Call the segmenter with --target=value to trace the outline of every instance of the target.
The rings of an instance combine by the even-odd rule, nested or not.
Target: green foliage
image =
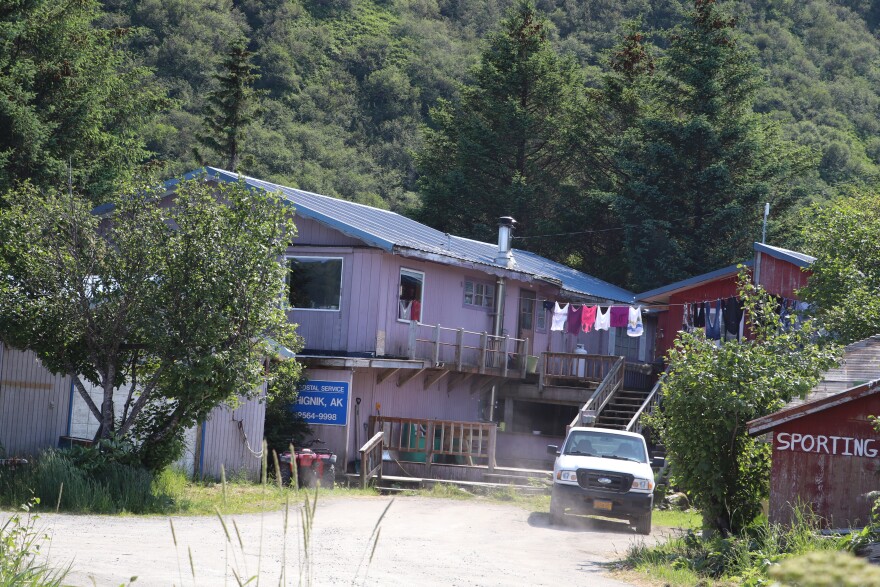
[[[0,526],[0,587],[54,587],[62,585],[66,575],[66,570],[54,571],[45,563],[38,560],[44,542],[48,541],[49,537],[38,530],[36,526],[39,516],[31,514],[33,507],[39,504],[39,498],[32,498]]]
[[[697,0],[687,22],[667,32],[669,46],[653,74],[643,49],[634,42],[618,52],[612,79],[624,79],[606,87],[612,93],[606,100],[615,104],[629,125],[613,149],[619,177],[615,190],[615,207],[623,221],[631,284],[640,291],[704,272],[707,267],[724,267],[747,257],[760,234],[761,204],[771,201],[778,216],[797,199],[795,180],[811,168],[808,153],[781,139],[778,126],[767,116],[754,113],[755,94],[761,86],[759,66],[735,29],[733,20],[716,6],[715,0]]]
[[[134,167],[148,156],[141,130],[152,123],[154,112],[165,103],[162,91],[154,86],[148,70],[134,64],[125,44],[135,31],[116,27],[102,28],[94,24],[102,14],[97,0],[71,1],[38,0],[27,2],[6,2],[0,10],[0,129],[0,193],[19,181],[28,180],[41,187],[55,187],[68,177],[68,164],[72,167],[72,181],[95,201],[110,191],[116,180],[129,175]]]
[[[104,218],[94,215],[83,199],[60,192],[44,193],[40,198],[28,184],[7,194],[0,212],[0,269],[6,280],[0,282],[0,339],[17,348],[33,350],[52,372],[68,374],[101,426],[97,438],[130,440],[143,464],[158,471],[179,455],[181,431],[201,421],[220,403],[235,404],[240,396],[255,397],[264,379],[263,358],[275,354],[266,337],[295,350],[300,343],[277,297],[284,284],[285,269],[278,261],[294,231],[289,211],[275,195],[251,191],[239,183],[212,185],[200,179],[177,184],[172,206],[157,206],[157,202],[166,197],[165,189],[148,183],[123,187],[111,198],[112,211]],[[117,420],[112,392],[125,384],[130,392]],[[83,388],[84,379],[103,390],[103,400],[97,406]]]
[[[312,434],[310,427],[291,409],[297,397],[297,387],[302,378],[302,369],[300,364],[295,361],[286,360],[273,363],[271,368],[264,431],[264,437],[269,450],[279,454],[289,449],[289,445],[299,446],[304,439]]]
[[[817,258],[810,268],[812,272],[807,285],[801,292],[802,298],[814,304],[813,312],[817,321],[831,339],[844,345],[880,333],[880,242],[877,237],[880,232],[880,194],[866,191],[853,193],[829,203],[814,206],[806,213],[803,234],[805,250]]]
[[[140,466],[123,464],[115,461],[102,454],[97,447],[80,451],[47,451],[27,466],[0,473],[0,505],[10,506],[34,495],[45,508],[84,513],[160,513],[166,510],[171,502],[171,496],[154,490],[152,473]]]
[[[789,559],[770,571],[770,577],[781,587],[856,587],[880,584],[880,569],[865,560],[846,553],[826,551],[809,553],[799,557]]]
[[[663,410],[649,418],[649,425],[657,431],[668,451],[674,482],[693,498],[695,505],[702,510],[707,529],[735,533],[749,524],[760,512],[760,500],[768,494],[771,445],[747,435],[747,422],[772,412],[794,397],[802,397],[818,382],[821,373],[836,363],[836,348],[821,348],[812,342],[813,328],[809,321],[799,330],[782,331],[773,299],[762,290],[751,284],[744,272],[740,277],[739,295],[744,304],[750,330],[755,339],[717,343],[706,339],[703,333],[683,333],[669,352],[669,371],[663,383]]]
[[[792,527],[787,527],[769,523],[764,519],[750,525],[734,535],[723,537],[716,535],[710,538],[701,538],[699,534],[689,530],[684,536],[674,537],[657,546],[637,545],[629,549],[624,565],[654,575],[654,570],[660,568],[681,570],[687,576],[695,576],[702,580],[698,585],[709,579],[715,579],[724,584],[755,586],[768,585],[768,575],[776,576],[776,570],[781,562],[787,569],[786,560],[801,560],[798,555],[838,551],[843,547],[844,539],[837,537],[824,537],[819,534],[819,520],[801,511]]]
[[[207,95],[204,119],[204,132],[196,137],[200,144],[216,153],[223,158],[225,169],[238,172],[244,149],[243,141],[247,127],[256,120],[259,113],[258,106],[258,95],[252,86],[259,78],[250,60],[254,54],[247,49],[245,40],[238,40],[231,45],[222,64],[222,73],[215,76],[218,87]]]

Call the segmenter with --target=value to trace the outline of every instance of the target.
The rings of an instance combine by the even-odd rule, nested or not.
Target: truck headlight
[[[652,480],[640,478],[634,478],[631,488],[633,490],[651,491],[654,487],[654,481]]]
[[[577,482],[577,472],[572,470],[559,470],[556,476],[557,480],[572,482]]]

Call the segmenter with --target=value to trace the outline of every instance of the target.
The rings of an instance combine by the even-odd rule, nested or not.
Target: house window
[[[338,311],[340,307],[343,258],[313,257],[289,257],[288,261],[289,267],[288,279],[289,287],[289,302],[292,307],[299,309]]]
[[[544,307],[544,302],[547,300],[539,299],[536,304],[535,326],[536,330],[541,331],[546,331],[546,319],[547,311]]]
[[[477,282],[465,281],[464,288],[464,304],[467,305],[490,309],[494,307],[494,289],[491,285]]]
[[[639,349],[640,337],[632,337],[628,336],[626,327],[617,327],[615,335],[615,350],[614,354],[617,356],[624,356],[627,362],[637,362],[639,359]]]
[[[414,320],[419,323],[422,317],[424,273],[412,270],[401,268],[399,286],[398,319],[404,321]]]

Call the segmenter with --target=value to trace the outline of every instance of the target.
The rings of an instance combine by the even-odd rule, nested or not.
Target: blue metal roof
[[[775,258],[789,262],[799,267],[803,268],[810,267],[816,260],[816,258],[806,254],[790,250],[761,243],[755,242],[754,247],[755,251],[765,253]]]
[[[293,204],[297,215],[317,221],[369,245],[391,252],[418,251],[441,263],[455,264],[461,262],[483,265],[497,273],[505,272],[526,274],[538,279],[558,283],[564,292],[579,296],[588,296],[603,300],[630,303],[634,300],[634,293],[530,252],[514,249],[512,253],[517,266],[510,268],[496,262],[497,245],[454,236],[437,230],[394,212],[267,182],[212,167],[187,173],[186,180],[205,173],[209,178],[230,182],[242,180],[249,186],[271,192],[279,192]]]

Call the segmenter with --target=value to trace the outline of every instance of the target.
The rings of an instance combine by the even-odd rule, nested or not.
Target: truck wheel
[[[554,499],[551,495],[550,512],[550,521],[551,525],[564,525],[564,509],[561,505],[558,499]]]
[[[652,514],[650,511],[647,513],[642,515],[637,518],[635,524],[636,532],[640,534],[647,535],[651,534],[652,520]]]
[[[335,465],[331,465],[325,466],[322,479],[321,480],[321,487],[327,489],[334,489],[336,474]]]

